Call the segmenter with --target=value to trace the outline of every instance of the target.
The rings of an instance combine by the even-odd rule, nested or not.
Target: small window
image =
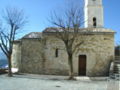
[[[93,26],[96,27],[97,25],[97,21],[95,17],[93,19]]]
[[[58,57],[58,50],[59,52],[58,47],[55,51],[55,57]]]

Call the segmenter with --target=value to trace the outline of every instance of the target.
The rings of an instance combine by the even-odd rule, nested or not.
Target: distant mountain
[[[7,59],[4,53],[0,51],[0,68],[6,68],[8,65]]]
[[[6,56],[5,55],[1,50],[0,52],[0,60],[7,60]]]
[[[8,67],[8,63],[7,60],[0,60],[0,68],[7,68]]]

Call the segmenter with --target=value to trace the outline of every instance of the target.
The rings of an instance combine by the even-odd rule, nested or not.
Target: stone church
[[[104,28],[104,22],[103,9],[102,0],[85,0],[84,15],[85,21],[85,27],[83,28],[84,32],[88,32],[89,36],[84,35],[85,39],[83,44],[79,47],[77,49],[73,56],[73,61],[74,75],[79,76],[103,76],[108,75],[111,61],[114,60],[114,36],[115,32],[114,31],[110,29]],[[26,35],[22,38],[20,40],[16,40],[14,43],[13,47],[12,60],[12,67],[14,68],[18,68],[21,73],[43,74],[60,75],[68,75],[69,71],[68,60],[67,52],[66,52],[64,43],[60,40],[53,36],[52,32],[51,32],[53,28],[47,28],[41,32],[32,32]],[[78,35],[78,42],[80,37]]]

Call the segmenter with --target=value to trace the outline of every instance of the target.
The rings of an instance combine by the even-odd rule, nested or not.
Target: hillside
[[[7,60],[6,56],[5,55],[1,50],[0,52],[0,60]]]
[[[0,52],[0,69],[2,66],[2,68],[6,67],[8,62],[7,63],[7,59],[4,53]]]

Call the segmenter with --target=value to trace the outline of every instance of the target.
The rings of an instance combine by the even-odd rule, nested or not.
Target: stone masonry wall
[[[21,63],[21,46],[20,42],[17,42],[13,44],[13,48],[12,59],[11,58],[12,62],[11,60],[12,66],[14,68],[20,68],[20,66],[19,66]]]
[[[113,34],[103,35],[97,34],[99,35],[90,35],[89,37],[89,35],[85,37],[85,43],[80,46],[77,50],[74,56],[74,61],[75,59],[74,66],[74,70],[78,75],[78,56],[81,55],[86,55],[87,57],[87,76],[103,76],[108,74],[110,63],[112,59],[113,61],[114,57],[114,36]]]
[[[59,40],[52,35],[48,35],[45,40],[31,39],[24,39],[22,40],[21,49],[21,59],[20,72],[27,73],[46,74],[67,75],[68,75],[69,67],[68,69],[68,64],[67,55],[64,44],[61,40]],[[79,46],[74,54],[73,58],[74,74],[77,75],[78,75],[78,60],[79,55],[86,55],[87,57],[87,70],[86,72],[87,76],[100,76],[107,75],[108,73],[111,60],[113,60],[114,56],[114,36],[113,32],[112,34],[107,33],[109,34],[95,34],[83,36],[79,36],[76,42],[77,43],[81,41],[82,40],[84,40],[84,43],[80,46]],[[55,51],[58,47],[58,57],[55,57]]]
[[[55,40],[55,39],[51,37],[52,38],[48,37],[51,39],[47,39],[46,44],[43,45],[43,42],[39,40],[31,39],[33,40],[28,39],[24,39],[22,42],[22,54],[21,52],[22,57],[21,62],[22,62],[21,67],[22,67],[21,72],[26,73],[31,73],[48,74],[64,74],[62,75],[68,74],[68,67],[67,60],[65,60],[65,59],[67,55],[61,55],[65,53],[62,53],[66,51],[59,50],[59,56],[60,56],[62,57],[55,58],[55,49],[57,48],[62,49],[64,48],[60,47],[61,45],[62,44],[57,41],[59,40]]]

